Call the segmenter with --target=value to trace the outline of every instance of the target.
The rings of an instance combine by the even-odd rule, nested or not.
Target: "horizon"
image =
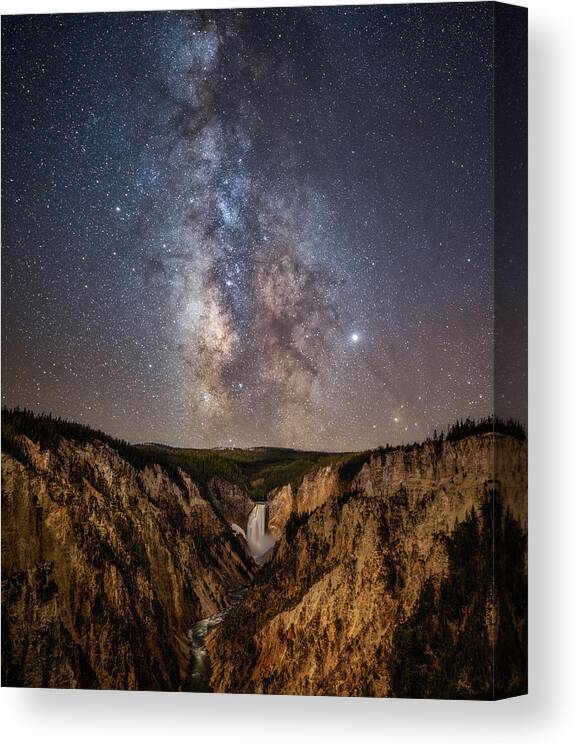
[[[236,451],[247,452],[272,451],[291,452],[324,456],[353,454],[374,451],[380,449],[395,449],[424,444],[442,439],[446,441],[448,432],[460,424],[466,425],[471,422],[474,428],[493,419],[503,425],[512,424],[521,428],[526,436],[527,428],[525,423],[513,418],[505,418],[491,415],[475,420],[469,417],[459,418],[443,428],[435,429],[433,435],[429,434],[417,440],[394,444],[386,442],[364,447],[353,447],[339,450],[315,449],[297,446],[266,445],[262,444],[247,446],[230,445],[224,446],[186,446],[170,444],[156,441],[141,441],[131,442],[121,437],[109,434],[98,426],[64,418],[51,412],[45,413],[39,413],[28,407],[2,405],[2,410],[12,411],[29,412],[37,419],[48,418],[54,420],[85,427],[90,430],[103,433],[115,441],[121,441],[133,447],[155,447],[172,450],[198,452],[232,452]],[[490,431],[484,433],[509,433],[503,430]]]

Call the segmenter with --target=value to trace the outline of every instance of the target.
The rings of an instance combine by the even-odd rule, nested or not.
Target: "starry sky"
[[[418,440],[459,417],[480,417],[493,412],[493,4],[454,4],[3,17],[2,404],[25,406],[89,424],[130,441],[153,441],[186,446],[280,445],[341,451]],[[525,395],[515,390],[508,417],[523,418]],[[523,293],[524,275],[512,268],[508,297]],[[506,336],[505,349],[521,365],[525,353]]]

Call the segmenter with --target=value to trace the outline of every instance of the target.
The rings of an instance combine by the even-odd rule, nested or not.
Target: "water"
[[[222,623],[227,613],[245,597],[250,588],[244,588],[227,594],[227,607],[222,611],[197,622],[190,628],[188,635],[191,646],[192,660],[192,669],[190,686],[192,692],[209,692],[211,672],[210,662],[205,643],[208,635],[218,626]],[[248,517],[246,533],[236,525],[231,526],[245,536],[252,555],[259,566],[265,553],[271,549],[275,541],[268,533],[266,527],[266,504],[255,504]]]
[[[271,548],[274,542],[272,538],[266,531],[266,508],[265,504],[256,504],[249,515],[247,525],[246,539],[251,552],[254,558],[258,558]]]
[[[211,692],[209,683],[211,674],[210,662],[205,643],[207,637],[224,619],[227,613],[236,605],[241,602],[248,592],[248,587],[228,593],[227,606],[223,611],[201,620],[193,625],[188,633],[189,640],[191,644],[192,662],[192,669],[190,687],[192,692]]]

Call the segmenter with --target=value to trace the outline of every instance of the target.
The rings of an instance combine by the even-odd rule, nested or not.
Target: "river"
[[[190,687],[191,692],[211,692],[210,683],[211,672],[210,661],[205,644],[207,636],[222,622],[229,611],[243,600],[249,591],[248,586],[239,590],[230,592],[227,597],[227,606],[224,610],[197,622],[189,629],[188,636],[191,644],[192,664]]]

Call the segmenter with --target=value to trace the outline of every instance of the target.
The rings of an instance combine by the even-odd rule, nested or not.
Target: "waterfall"
[[[250,549],[255,559],[267,551],[273,544],[273,540],[270,535],[266,532],[266,504],[255,504],[248,517],[246,538]]]

